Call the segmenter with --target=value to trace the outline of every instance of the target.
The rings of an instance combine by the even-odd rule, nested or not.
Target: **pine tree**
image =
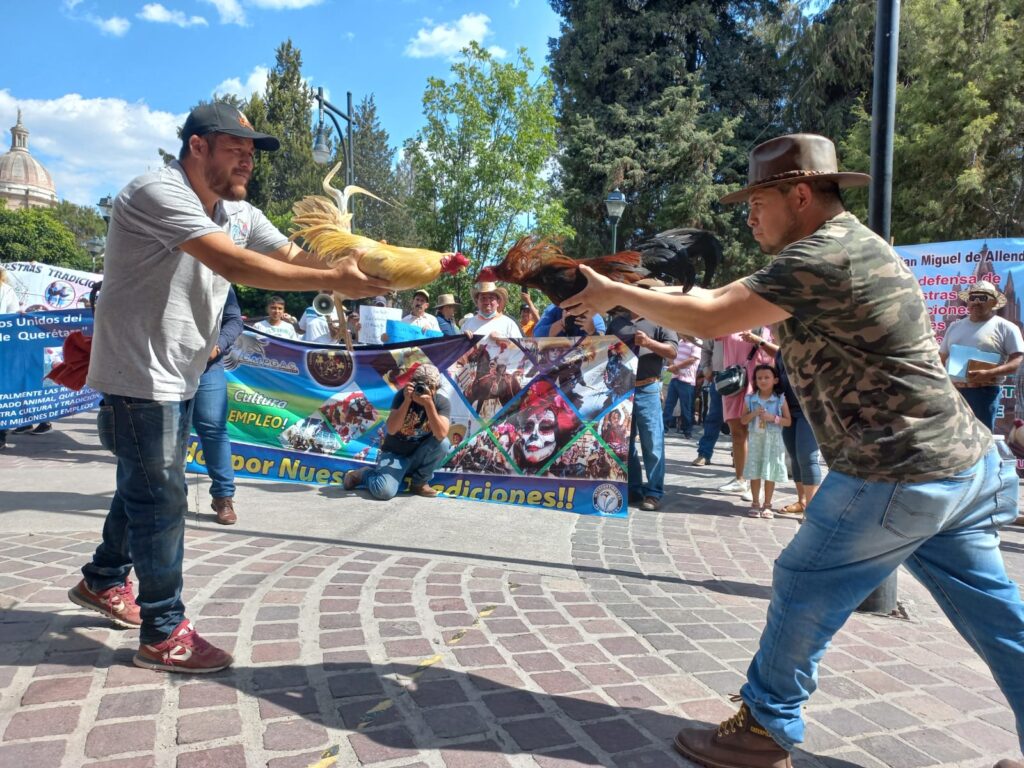
[[[560,181],[571,226],[576,230],[575,255],[592,256],[610,250],[610,236],[603,202],[611,188],[620,187],[629,202],[619,226],[619,248],[625,247],[665,226],[700,225],[750,245],[740,214],[717,208],[717,194],[745,179],[747,149],[760,135],[775,132],[781,100],[777,46],[770,33],[781,13],[774,0],[697,2],[683,4],[664,0],[552,0],[552,6],[563,18],[561,36],[551,44],[552,76],[556,86],[560,128]],[[690,158],[672,153],[697,152]]]
[[[267,178],[266,213],[271,214],[287,213],[295,201],[306,195],[318,193],[324,173],[312,158],[311,93],[303,78],[301,52],[287,39],[276,51],[276,62],[268,77],[265,99],[268,132],[280,139],[281,147],[268,155],[270,169]]]

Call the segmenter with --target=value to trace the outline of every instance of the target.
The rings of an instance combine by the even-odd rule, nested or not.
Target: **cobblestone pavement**
[[[203,635],[236,654],[232,670],[199,679],[151,672],[131,666],[138,633],[114,629],[101,618],[68,604],[65,594],[96,544],[99,522],[7,534],[0,547],[0,767],[187,768],[378,766],[382,768],[465,768],[595,766],[650,768],[690,765],[671,750],[670,738],[687,718],[716,721],[734,713],[727,697],[738,690],[765,616],[772,560],[797,528],[792,520],[748,520],[739,501],[711,490],[729,478],[720,453],[710,468],[690,468],[694,443],[669,436],[669,483],[676,487],[659,513],[632,513],[628,520],[565,516],[572,556],[560,564],[519,557],[461,557],[457,533],[441,547],[339,545],[339,538],[299,533],[279,534],[213,525],[206,516],[191,520],[186,543],[186,605]],[[919,586],[902,573],[899,592],[909,620],[857,615],[843,628],[824,660],[819,690],[807,708],[808,740],[793,762],[802,768],[957,766],[984,768],[1018,750],[1011,714],[990,676]],[[1014,578],[1024,577],[1024,529],[1010,529],[1001,545]],[[78,471],[109,473],[98,486],[113,482],[110,464],[53,463],[70,488]],[[23,481],[19,461],[2,458],[3,497]],[[448,514],[481,515],[496,506],[441,501]],[[250,507],[271,503],[272,492],[249,489]],[[406,497],[375,508],[386,514],[412,502]],[[291,492],[274,504],[302,505],[304,494]]]

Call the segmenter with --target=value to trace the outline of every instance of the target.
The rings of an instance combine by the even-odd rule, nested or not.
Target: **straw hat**
[[[1005,295],[999,291],[993,283],[987,280],[980,280],[970,285],[965,289],[958,293],[959,300],[964,303],[968,303],[968,298],[971,293],[984,293],[988,295],[996,301],[995,309],[998,310],[1005,306],[1007,302]]]
[[[474,284],[471,290],[471,294],[474,301],[480,293],[493,293],[499,297],[499,301],[504,305],[508,300],[508,294],[505,288],[497,285],[495,282],[488,282],[479,282]]]
[[[453,294],[442,294],[438,296],[436,305],[432,308],[436,310],[448,306],[459,306],[459,302],[456,301]]]

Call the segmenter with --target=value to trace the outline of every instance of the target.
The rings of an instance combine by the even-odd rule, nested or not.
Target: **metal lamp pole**
[[[886,241],[890,241],[893,153],[893,138],[895,117],[900,7],[900,0],[879,0],[877,9],[875,39],[871,147],[871,184],[869,194],[869,227]],[[897,611],[897,574],[895,570],[856,610],[862,612],[891,615]]]
[[[343,112],[324,98],[324,87],[319,87],[315,97],[318,103],[318,125],[313,148],[313,158],[319,164],[325,164],[331,161],[331,155],[324,132],[324,112],[326,111],[334,124],[342,150],[345,163],[345,180],[346,186],[354,183],[354,162],[353,129],[354,118],[351,92],[347,92],[347,111]],[[343,136],[337,117],[340,117],[346,121],[346,131]]]
[[[617,226],[625,209],[627,204],[625,195],[616,187],[604,201],[605,208],[612,225],[612,253],[617,252]]]

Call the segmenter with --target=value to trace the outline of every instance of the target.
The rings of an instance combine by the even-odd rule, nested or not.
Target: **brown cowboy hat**
[[[870,182],[870,176],[862,173],[848,172],[839,172],[834,142],[825,137],[813,134],[791,134],[772,139],[757,146],[751,152],[749,158],[748,185],[721,198],[720,203],[727,204],[745,201],[754,190],[789,182],[817,179],[834,181],[841,188],[867,186]]]

